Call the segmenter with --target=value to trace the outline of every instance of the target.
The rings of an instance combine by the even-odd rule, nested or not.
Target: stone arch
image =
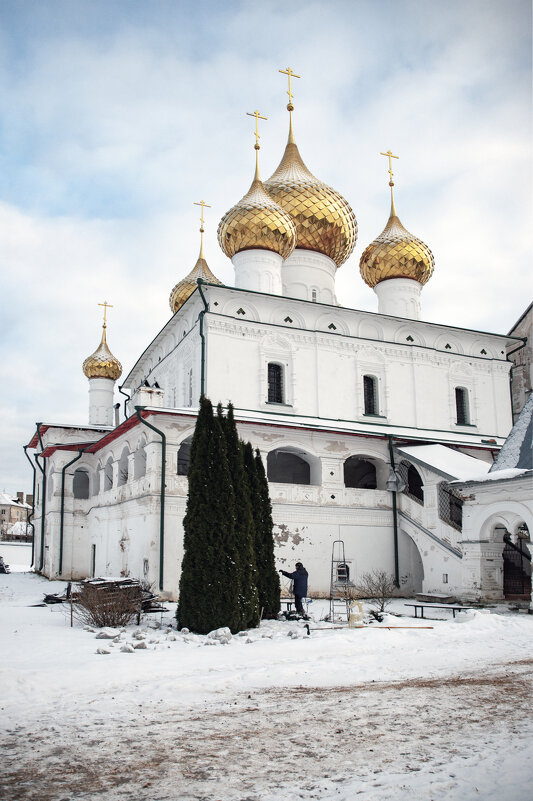
[[[244,303],[241,299],[232,298],[225,303],[222,309],[222,314],[229,316],[238,320],[249,321],[258,321],[260,318],[257,308],[247,299]]]
[[[398,344],[414,346],[418,345],[421,346],[426,346],[426,339],[422,336],[415,323],[412,325],[403,325],[395,332],[395,340]]]
[[[77,499],[88,499],[90,494],[90,481],[88,468],[84,467],[79,467],[74,471],[73,478],[73,496]]]
[[[406,460],[402,460],[398,467],[398,471],[405,484],[405,486],[402,492],[415,501],[422,505],[424,504],[424,484],[422,476],[416,467]]]
[[[360,324],[358,332],[358,335],[360,338],[372,340],[383,340],[384,336],[382,327],[376,323],[364,320]]]
[[[93,484],[92,495],[98,495],[100,491],[100,480],[101,482],[100,473],[102,465],[100,461],[98,461],[96,468],[93,475]]]
[[[349,334],[349,329],[345,322],[334,312],[330,313],[325,313],[319,316],[315,324],[316,329],[328,333],[347,335]]]
[[[121,453],[120,459],[118,461],[118,469],[117,486],[125,485],[128,481],[129,475],[129,468],[128,459],[130,452],[129,448],[126,444],[123,449]]]
[[[438,350],[453,354],[464,354],[464,349],[460,342],[455,337],[445,334],[441,334],[437,339],[434,346]]]
[[[105,464],[104,471],[104,492],[113,488],[113,459],[110,454]]]
[[[367,454],[354,454],[345,459],[343,471],[345,487],[359,489],[372,489],[385,490],[389,466],[383,460]]]
[[[146,444],[146,439],[145,435],[142,435],[135,450],[134,457],[134,480],[144,477],[146,474],[146,465],[147,461]]]
[[[299,446],[284,445],[271,451],[267,455],[267,476],[269,482],[310,485],[321,485],[321,463],[319,458],[305,451]]]
[[[193,437],[192,433],[182,441],[177,452],[177,475],[187,476],[190,462],[190,451]]]
[[[414,538],[402,527],[399,532],[398,544],[400,575],[400,586],[403,594],[413,595],[422,592],[423,588],[423,582],[425,573],[422,555]]]

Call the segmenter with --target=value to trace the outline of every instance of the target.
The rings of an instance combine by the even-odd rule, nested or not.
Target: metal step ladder
[[[349,621],[350,612],[351,590],[354,586],[349,576],[349,565],[346,563],[344,541],[340,540],[335,540],[332,546],[331,571],[330,592],[330,606],[329,619],[331,623],[340,620]]]

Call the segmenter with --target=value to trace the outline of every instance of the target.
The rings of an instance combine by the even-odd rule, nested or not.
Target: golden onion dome
[[[394,278],[404,278],[413,279],[423,285],[428,281],[434,271],[434,258],[432,252],[426,244],[406,230],[397,215],[392,197],[390,217],[383,231],[364,251],[360,260],[360,271],[364,280],[370,287],[374,287],[382,281]]]
[[[87,378],[103,378],[116,380],[122,375],[122,367],[119,361],[113,355],[109,349],[106,340],[106,327],[104,323],[101,342],[97,350],[83,361],[83,372]]]
[[[203,248],[201,248],[199,257],[194,267],[188,275],[175,285],[170,294],[169,301],[170,307],[173,313],[177,312],[190,296],[197,287],[197,282],[199,278],[208,283],[217,284],[222,284],[211,271],[204,257]]]
[[[292,217],[296,226],[297,238],[296,247],[322,253],[332,259],[338,267],[346,261],[354,249],[357,238],[357,224],[355,216],[348,202],[335,190],[316,178],[307,168],[300,155],[293,134],[291,124],[288,142],[282,159],[277,169],[264,185],[270,196]]]
[[[257,168],[254,179],[249,190],[243,198],[225,214],[218,226],[218,242],[225,255],[231,258],[237,253],[249,249],[261,249],[273,251],[285,259],[292,253],[296,245],[296,229],[290,215],[273,200],[265,190]]]

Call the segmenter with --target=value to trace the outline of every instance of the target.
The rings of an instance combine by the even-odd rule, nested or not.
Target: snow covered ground
[[[392,609],[407,616],[388,615],[383,624],[360,629],[331,629],[319,620],[327,610],[326,602],[314,602],[310,637],[301,623],[270,621],[224,645],[213,638],[185,635],[171,628],[173,605],[158,629],[154,619],[122,631],[116,641],[96,638],[97,632],[71,626],[67,607],[39,606],[44,592],[62,590],[64,586],[24,571],[0,576],[2,763],[0,797],[9,801],[87,801],[91,799],[150,801],[351,801],[359,796],[367,801],[502,801],[523,801],[531,797],[533,724],[531,712],[533,653],[533,616],[496,610],[469,612],[455,620],[415,621],[401,600]],[[0,544],[0,552],[13,567],[24,568],[24,561]]]

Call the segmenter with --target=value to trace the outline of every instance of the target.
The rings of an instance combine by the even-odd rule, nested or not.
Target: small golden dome
[[[108,348],[106,340],[106,328],[104,324],[101,342],[97,350],[83,361],[83,372],[87,378],[106,378],[115,381],[122,375],[122,367],[119,361],[113,355]]]
[[[406,230],[397,216],[393,200],[392,199],[390,217],[383,231],[364,251],[360,260],[360,271],[364,281],[371,287],[375,287],[381,281],[394,278],[407,278],[415,280],[424,285],[432,275],[434,267],[434,258],[432,252],[426,244]]]
[[[338,192],[319,180],[308,170],[301,157],[294,139],[291,126],[288,143],[281,162],[276,170],[264,185],[269,194],[295,221],[297,236],[296,247],[320,252],[332,259],[338,267],[346,261],[354,249],[357,238],[357,224],[355,216],[349,204]]]
[[[273,251],[285,259],[293,252],[296,242],[296,231],[294,223],[289,214],[280,207],[267,193],[256,169],[255,177],[247,194],[232,208],[224,216],[218,225],[218,242],[225,255],[231,258],[237,253],[249,249],[261,249]]]
[[[199,278],[208,283],[221,284],[211,271],[205,259],[202,246],[200,250],[200,255],[193,269],[188,275],[175,285],[170,294],[169,300],[170,308],[173,313],[177,312],[190,296],[197,287],[197,281]]]

